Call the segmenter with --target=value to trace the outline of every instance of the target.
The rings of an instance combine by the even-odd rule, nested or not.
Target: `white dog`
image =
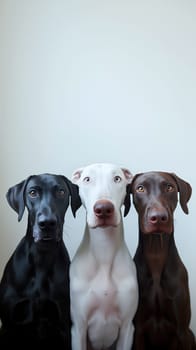
[[[131,183],[132,175],[129,170],[117,167],[117,165],[101,163],[90,165],[75,171],[72,177],[72,181],[79,186],[79,192],[82,203],[86,210],[86,226],[84,235],[81,243],[72,261],[70,271],[70,277],[71,315],[73,324],[72,329],[72,350],[78,350],[95,349],[93,350],[110,349],[113,345],[116,350],[131,350],[134,329],[132,321],[136,311],[138,303],[138,286],[135,266],[124,239],[123,224],[121,210],[122,205],[125,205],[125,216],[128,212],[130,207],[130,194],[126,192],[128,183]]]

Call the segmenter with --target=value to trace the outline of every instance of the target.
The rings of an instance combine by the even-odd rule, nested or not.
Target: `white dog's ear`
[[[80,169],[75,170],[72,175],[71,180],[73,183],[77,184],[77,183],[81,177],[82,171],[83,173],[83,168],[78,168]]]
[[[124,174],[128,184],[130,184],[132,182],[133,176],[131,172],[127,169],[125,168],[121,168],[121,170],[122,170]]]

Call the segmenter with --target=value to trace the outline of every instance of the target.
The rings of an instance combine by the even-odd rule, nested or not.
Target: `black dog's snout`
[[[56,229],[57,223],[57,217],[56,219],[55,215],[52,215],[48,216],[43,214],[39,216],[38,223],[40,229],[43,230],[52,230]]]
[[[112,216],[112,215],[114,211],[114,206],[111,202],[104,200],[99,200],[101,201],[97,201],[97,202],[94,206],[94,211],[96,216],[102,218],[106,218]]]

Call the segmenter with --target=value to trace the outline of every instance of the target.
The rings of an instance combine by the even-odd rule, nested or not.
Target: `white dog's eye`
[[[84,177],[83,181],[86,182],[90,182],[90,177],[86,176],[87,177]]]
[[[121,180],[122,180],[120,176],[118,176],[118,175],[114,177],[114,182],[117,183],[121,182]]]

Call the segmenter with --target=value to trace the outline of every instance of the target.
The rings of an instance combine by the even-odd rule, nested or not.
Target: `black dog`
[[[0,317],[2,324],[0,335],[0,348],[5,349],[12,345],[21,349],[35,349],[36,346],[51,349],[56,348],[66,350],[71,349],[70,322],[69,270],[70,259],[63,240],[63,226],[65,213],[71,200],[71,208],[74,216],[81,204],[77,186],[73,184],[65,176],[49,174],[42,174],[32,176],[9,189],[7,195],[8,204],[18,213],[18,220],[20,221],[26,206],[28,213],[28,224],[26,234],[22,239],[6,265],[0,285]]]
[[[174,174],[163,172],[149,172],[136,175],[133,179],[132,185],[133,202],[138,213],[139,223],[139,241],[134,260],[136,265],[139,287],[139,305],[134,320],[135,330],[133,350],[191,350],[196,349],[195,337],[189,327],[191,315],[190,298],[188,280],[188,273],[179,255],[174,238],[174,225],[173,214],[177,205],[179,191],[179,198],[180,204],[184,212],[188,214],[187,202],[189,201],[192,192],[191,185]]]

